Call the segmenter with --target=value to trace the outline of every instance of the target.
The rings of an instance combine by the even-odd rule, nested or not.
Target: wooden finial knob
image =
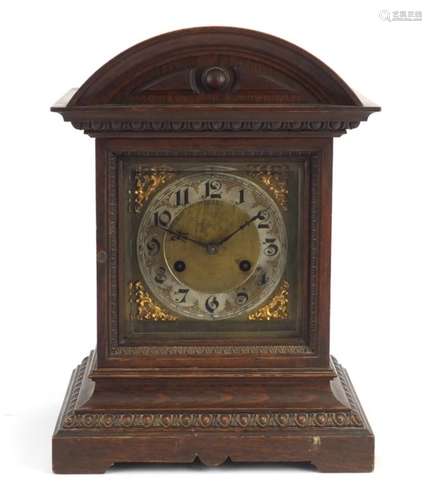
[[[230,80],[229,72],[225,69],[220,67],[215,66],[207,69],[202,73],[202,81],[205,87],[210,90],[223,90],[228,84]]]

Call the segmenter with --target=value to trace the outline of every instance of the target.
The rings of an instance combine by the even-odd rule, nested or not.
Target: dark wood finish
[[[380,108],[361,100],[332,70],[303,50],[280,39],[252,31],[230,28],[200,28],[170,33],[139,44],[114,58],[52,108],[79,129],[96,138],[98,319],[97,348],[73,374],[53,439],[53,469],[60,473],[103,472],[115,462],[192,462],[197,457],[204,463],[217,466],[229,458],[234,461],[309,461],[322,471],[370,471],[373,466],[373,436],[345,370],[329,357],[329,336],[332,160],[333,138],[355,127]],[[154,335],[134,343],[124,343],[119,310],[125,300],[121,287],[124,271],[124,253],[119,235],[121,200],[118,193],[122,157],[132,154],[155,160],[234,161],[240,164],[253,160],[272,161],[296,157],[303,162],[304,201],[301,207],[302,270],[300,334],[296,337],[228,338],[157,339]]]
[[[234,462],[311,462],[321,472],[367,472],[373,469],[373,435],[345,370],[333,360],[337,376],[326,389],[326,383],[297,381],[291,385],[263,384],[248,386],[241,382],[225,382],[220,389],[221,400],[216,402],[217,384],[212,383],[212,395],[202,393],[193,381],[180,386],[148,384],[144,392],[142,386],[126,383],[121,390],[122,394],[114,394],[104,387],[96,406],[80,405],[80,397],[86,398],[94,383],[87,377],[94,359],[92,354],[74,371],[53,439],[53,470],[58,473],[103,473],[116,462],[190,463],[198,458],[202,463],[213,466],[222,464],[228,459]],[[273,406],[269,406],[268,400],[273,400]]]
[[[246,134],[287,135],[337,136],[358,125],[379,108],[372,103],[361,101],[342,79],[323,63],[300,48],[283,40],[261,33],[242,29],[214,27],[190,29],[173,32],[148,40],[129,49],[105,64],[77,90],[72,90],[51,109],[61,113],[64,119],[94,137],[145,136],[156,137],[160,135],[179,136],[211,134],[237,136]],[[227,75],[228,83],[219,89],[207,89],[201,78],[217,65]]]
[[[201,368],[212,369],[218,373],[225,367],[241,373],[243,377],[248,377],[248,370],[254,378],[258,369],[272,369],[295,370],[309,368],[313,371],[328,368],[329,293],[330,219],[325,213],[331,190],[331,139],[327,138],[276,138],[247,140],[232,137],[222,140],[218,138],[155,140],[149,141],[141,138],[131,139],[97,139],[97,178],[100,182],[98,194],[98,252],[107,256],[103,262],[98,261],[98,294],[100,305],[98,329],[98,368],[143,368],[148,375],[150,369],[179,368],[179,375]],[[118,227],[118,166],[116,158],[124,153],[138,152],[158,161],[173,158],[192,158],[204,161],[214,158],[234,159],[246,162],[250,159],[283,158],[293,154],[307,162],[308,183],[306,189],[309,198],[304,210],[305,225],[304,230],[305,248],[310,250],[305,253],[304,340],[310,349],[305,353],[292,353],[289,346],[286,353],[281,352],[285,345],[284,340],[270,344],[267,335],[259,342],[246,342],[245,351],[251,355],[238,354],[240,342],[234,343],[229,339],[207,341],[203,338],[199,344],[188,341],[174,344],[179,347],[177,355],[173,346],[152,342],[159,347],[158,356],[154,356],[154,349],[145,357],[142,350],[125,348],[119,345],[119,323],[117,308],[107,308],[106,304],[117,304],[119,297],[117,291],[123,275],[117,233],[109,235],[109,228]],[[220,347],[220,351],[214,352],[215,356],[195,356],[191,369],[191,357],[185,350],[195,352],[207,348],[209,344]],[[312,242],[312,228],[322,236],[319,240],[316,233]],[[265,344],[269,346],[268,352],[263,352]],[[312,270],[308,262],[315,262]]]

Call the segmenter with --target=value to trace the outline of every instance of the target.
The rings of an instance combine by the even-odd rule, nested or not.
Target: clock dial
[[[178,314],[189,318],[209,320],[226,319],[238,317],[258,307],[270,296],[281,280],[286,265],[287,237],[283,218],[275,202],[266,191],[249,179],[226,173],[201,173],[183,177],[160,190],[149,203],[139,226],[137,244],[139,266],[147,287],[161,303]]]

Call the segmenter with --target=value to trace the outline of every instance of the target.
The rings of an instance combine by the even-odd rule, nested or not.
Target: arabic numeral
[[[239,205],[245,202],[245,193],[244,189],[240,189],[239,192],[239,199],[237,203]]]
[[[154,238],[151,239],[151,240],[147,242],[146,247],[148,255],[152,257],[158,254],[160,250],[160,244],[158,240]]]
[[[205,184],[205,198],[220,199],[221,197],[222,183],[218,180],[214,179],[212,180],[208,180]]]
[[[219,303],[216,296],[212,295],[214,296],[210,296],[206,299],[205,306],[206,310],[210,313],[214,313],[216,311],[220,304]]]
[[[269,218],[270,220],[270,214],[268,210],[260,210],[258,219],[260,221],[258,225],[258,229],[269,229],[270,227]]]
[[[176,296],[175,301],[178,303],[185,303],[186,301],[187,296],[190,290],[191,289],[178,289],[175,293]]]
[[[264,251],[264,254],[269,257],[274,257],[272,256],[278,255],[277,254],[279,250],[278,246],[274,243],[277,240],[274,238],[266,238],[263,244],[267,246],[265,247]]]
[[[166,269],[160,266],[156,273],[154,278],[157,283],[162,284],[166,281],[167,278]]]
[[[189,204],[189,189],[187,188],[185,189],[176,191],[175,195],[176,197],[176,205],[179,206],[184,206]]]
[[[165,210],[161,212],[157,211],[154,214],[154,223],[156,226],[160,226],[167,227],[170,223],[172,218],[171,213],[167,210]]]
[[[265,270],[260,267],[258,268],[257,269],[257,278],[256,282],[259,287],[263,287],[264,286],[268,283],[270,279]]]
[[[242,291],[241,291],[237,293],[235,301],[237,305],[243,306],[244,305],[248,302],[249,298],[248,294],[246,292]]]

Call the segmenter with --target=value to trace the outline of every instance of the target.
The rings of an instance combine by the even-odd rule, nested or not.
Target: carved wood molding
[[[350,409],[346,411],[308,411],[252,412],[248,411],[242,412],[132,412],[106,413],[79,413],[77,406],[78,397],[85,373],[89,358],[85,358],[74,372],[72,383],[61,425],[64,430],[108,429],[129,430],[187,430],[245,430],[275,430],[327,428],[365,428],[365,424],[362,420],[360,410],[349,385],[345,371],[333,357],[333,362],[338,376],[350,405]]]
[[[322,131],[331,132],[343,132],[348,129],[353,129],[359,126],[360,121],[249,121],[192,120],[178,121],[158,121],[106,119],[107,120],[96,120],[72,121],[72,124],[76,129],[83,130],[87,133],[114,132],[155,132],[159,133],[164,132],[168,133],[195,132],[271,132],[318,132]]]
[[[315,353],[311,347],[318,334],[318,270],[319,248],[318,242],[319,228],[319,171],[320,160],[318,154],[307,151],[292,151],[278,152],[262,150],[258,151],[232,151],[218,152],[193,150],[189,151],[167,151],[159,150],[153,151],[118,153],[107,153],[108,177],[108,226],[109,252],[109,298],[110,308],[108,321],[109,333],[109,355],[113,357],[133,356],[203,356],[216,354],[232,356],[256,354],[263,355],[305,355]],[[281,158],[303,160],[310,165],[311,179],[311,238],[310,257],[311,261],[310,278],[309,321],[308,329],[309,333],[309,344],[274,345],[171,345],[123,346],[119,345],[118,276],[118,160],[127,156],[140,156],[148,158],[187,158],[194,157],[233,158],[248,157]]]
[[[153,429],[213,429],[254,429],[267,428],[282,429],[286,428],[345,427],[362,427],[362,423],[356,414],[349,412],[284,412],[282,413],[163,413],[159,414],[153,413],[92,414],[88,413],[67,416],[63,422],[63,427],[67,429],[76,428],[80,429],[93,428],[111,428],[128,429],[132,428]]]
[[[311,199],[310,228],[310,277],[309,316],[309,323],[308,327],[309,337],[309,344],[314,345],[318,336],[318,312],[319,290],[318,282],[319,270],[319,248],[320,226],[320,163],[318,155],[311,155]]]
[[[266,355],[309,354],[313,353],[307,345],[297,344],[299,345],[219,345],[191,346],[187,345],[153,346],[135,346],[127,347],[121,346],[112,348],[111,352],[115,355],[132,356],[136,355],[155,356],[186,356],[221,355],[232,355],[262,354]]]

